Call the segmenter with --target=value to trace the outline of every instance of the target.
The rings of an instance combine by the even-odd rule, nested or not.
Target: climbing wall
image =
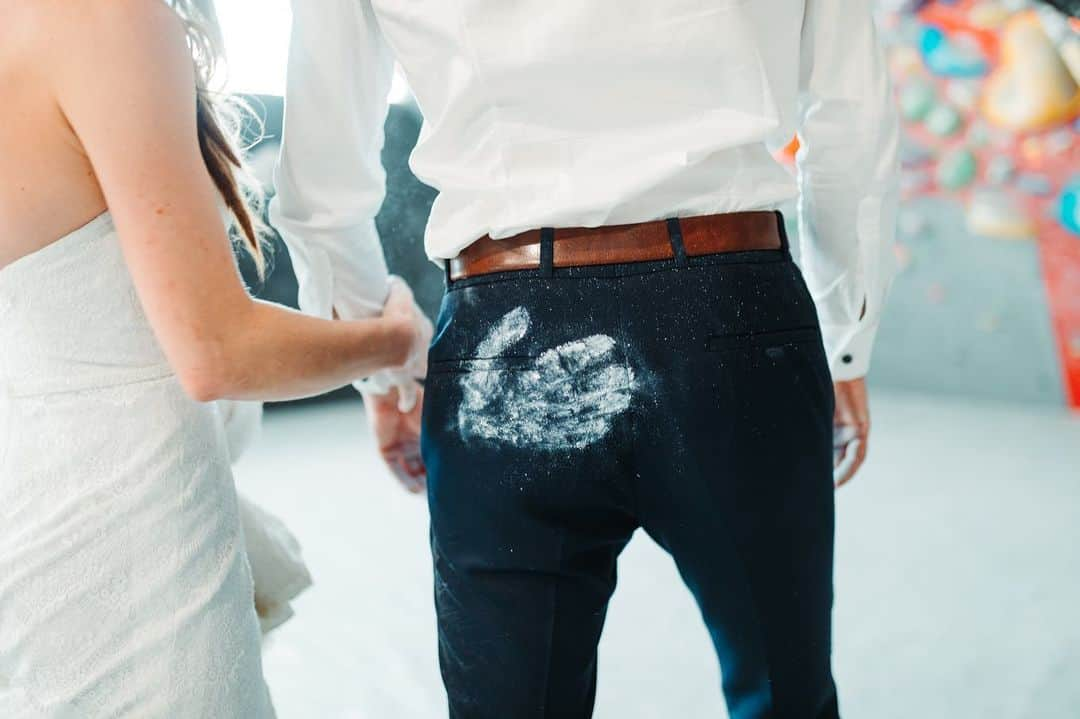
[[[1080,25],[1039,2],[976,0],[917,2],[901,0],[882,3],[880,23],[904,125],[902,190],[904,196],[896,252],[899,274],[876,354],[876,371],[884,381],[902,385],[1027,400],[1063,402],[1080,409],[1080,104]]]

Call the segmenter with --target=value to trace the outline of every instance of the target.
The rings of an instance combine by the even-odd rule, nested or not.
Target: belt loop
[[[683,240],[682,231],[680,220],[676,217],[667,219],[667,227],[671,244],[674,254],[676,267],[688,267],[688,262]]]
[[[452,284],[451,271],[451,260],[444,260],[443,263],[444,277],[444,281],[445,289],[449,290]]]
[[[540,276],[545,277],[552,277],[554,265],[554,237],[555,233],[554,228],[549,227],[541,228],[540,245]]]
[[[781,243],[781,249],[790,259],[791,255],[789,238],[786,229],[786,225],[784,217],[780,210],[775,210],[774,212],[776,216]]]

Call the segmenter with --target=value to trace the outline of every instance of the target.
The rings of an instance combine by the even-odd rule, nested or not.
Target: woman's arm
[[[414,341],[411,323],[399,306],[412,299],[407,289],[398,287],[383,318],[343,323],[317,319],[274,305],[252,300],[243,287],[220,215],[216,190],[202,160],[197,139],[194,73],[182,26],[169,8],[157,0],[97,0],[72,5],[68,36],[53,45],[65,49],[54,56],[56,93],[61,108],[87,153],[117,227],[126,260],[145,311],[168,358],[188,392],[196,399],[283,399],[312,395],[404,361]]]

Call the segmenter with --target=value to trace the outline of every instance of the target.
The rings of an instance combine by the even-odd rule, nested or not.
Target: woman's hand
[[[390,281],[390,290],[383,312],[383,317],[397,323],[409,340],[404,362],[385,375],[396,389],[399,410],[404,413],[409,413],[420,400],[418,390],[427,373],[427,353],[433,334],[433,326],[430,320],[417,305],[410,289],[401,277],[391,276]]]
[[[420,438],[423,389],[419,382],[426,374],[427,351],[432,335],[432,324],[416,304],[413,294],[407,284],[399,277],[391,277],[389,293],[380,319],[396,328],[394,332],[403,344],[400,350],[405,362],[391,371],[393,385],[388,393],[365,392],[363,396],[369,422],[380,454],[393,475],[412,493],[423,493],[426,486],[426,471],[420,455]]]
[[[416,358],[426,356],[427,346],[430,339],[430,321],[420,313],[416,305],[413,293],[405,281],[401,277],[391,276],[389,291],[381,317],[400,332],[400,339],[403,343],[402,354],[406,359],[402,366],[407,367],[415,363]],[[422,379],[422,373],[415,379]]]
[[[865,379],[834,382],[835,403],[834,424],[834,481],[837,488],[849,482],[861,467],[867,454],[870,425],[868,398]]]

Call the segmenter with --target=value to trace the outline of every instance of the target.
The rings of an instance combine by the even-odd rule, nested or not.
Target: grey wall
[[[938,393],[1059,406],[1065,406],[1065,395],[1051,327],[1036,243],[1028,241],[997,240],[973,236],[966,231],[962,205],[937,198],[923,198],[903,202],[896,243],[910,255],[907,264],[899,261],[874,350],[870,379],[876,385]],[[792,206],[784,209],[793,243],[798,244]]]
[[[872,378],[881,384],[912,389],[1064,406],[1065,398],[1036,244],[1031,241],[994,240],[970,235],[965,228],[962,206],[938,199],[920,199],[905,205],[904,212],[921,218],[921,222],[901,222],[900,242],[911,252],[911,265],[896,276],[877,343]],[[903,232],[905,224],[912,225],[916,232]]]

